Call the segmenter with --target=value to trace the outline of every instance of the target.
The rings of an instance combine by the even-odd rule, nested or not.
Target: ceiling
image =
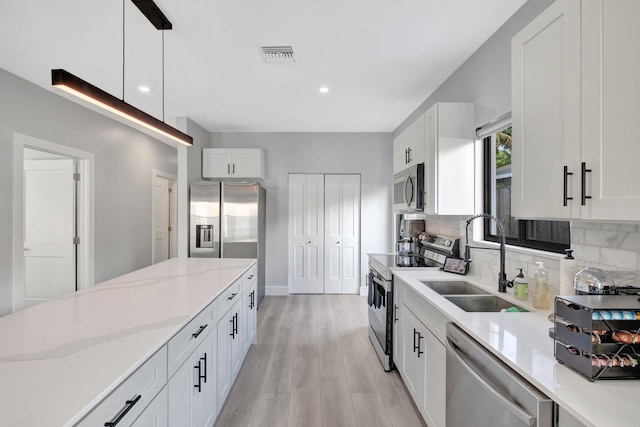
[[[155,29],[129,0],[124,0],[124,56],[123,51],[123,2],[118,0],[1,0],[0,5],[0,67],[52,91],[50,69],[63,68],[118,97],[124,100],[161,119],[177,116],[189,117],[209,131],[286,132],[391,132],[519,8],[527,0],[306,0],[155,0],[157,4],[172,23],[174,29],[164,32],[164,103],[162,95],[162,32]],[[295,63],[266,63],[261,56],[259,45],[290,45],[295,48]],[[152,90],[145,95],[136,88],[144,84]],[[328,94],[319,93],[320,86],[330,87]]]

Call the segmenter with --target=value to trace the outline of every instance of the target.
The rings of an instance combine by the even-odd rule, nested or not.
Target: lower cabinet
[[[242,357],[245,357],[251,345],[255,342],[256,336],[256,331],[257,309],[256,305],[257,293],[257,280],[254,280],[247,290],[243,293],[243,300],[241,309],[242,315],[242,320],[241,324],[242,330],[241,339],[242,337],[241,348]]]
[[[240,356],[241,351],[240,299],[220,318],[217,328],[218,328],[217,350],[218,354],[217,365],[217,399],[219,407],[221,408],[227,397],[233,383],[242,363]]]
[[[168,410],[167,412],[168,395],[167,386],[165,386],[138,418],[130,425],[133,427],[168,427]]]
[[[169,425],[176,426],[208,427],[212,425],[217,414],[216,395],[216,373],[215,369],[217,354],[217,331],[215,327],[204,339],[169,381]]]
[[[413,312],[415,305],[410,303],[411,308],[405,302],[402,282],[394,282],[395,290],[399,296],[394,305],[395,315],[394,332],[394,362],[403,380],[422,416],[429,427],[445,427],[446,407],[446,349],[444,345],[424,323],[423,318],[433,319],[430,313]]]

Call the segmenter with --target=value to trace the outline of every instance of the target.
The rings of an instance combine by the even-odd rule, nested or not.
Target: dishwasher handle
[[[451,340],[447,337],[447,344],[446,349],[449,354],[454,357],[457,361],[467,372],[470,375],[486,389],[490,392],[491,396],[502,406],[513,415],[523,422],[532,427],[536,427],[536,418],[527,413],[505,396],[471,368],[464,357],[457,351],[455,346]]]

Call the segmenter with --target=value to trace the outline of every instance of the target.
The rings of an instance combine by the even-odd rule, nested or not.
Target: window
[[[570,226],[568,221],[526,220],[518,220],[511,216],[511,149],[512,139],[510,117],[495,122],[498,126],[489,125],[482,128],[478,131],[478,135],[483,137],[484,161],[484,212],[493,215],[501,221],[505,234],[506,244],[561,253],[570,246]],[[484,240],[499,242],[495,222],[486,219],[484,225]]]

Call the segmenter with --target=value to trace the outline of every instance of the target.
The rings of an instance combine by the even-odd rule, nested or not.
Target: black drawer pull
[[[201,363],[202,362],[198,361],[198,364],[194,366],[195,367],[193,368],[198,370],[197,379],[197,384],[194,384],[194,388],[195,388],[199,391],[197,392],[201,392],[201,381],[202,377],[201,372]]]
[[[104,427],[113,427],[117,425],[126,415],[141,398],[141,395],[137,395],[133,400],[125,400],[125,406],[116,417],[116,418],[109,422],[105,422]]]
[[[235,338],[235,315],[229,320],[232,326],[231,327],[231,332],[229,335],[233,338]]]
[[[418,356],[416,357],[420,358],[420,355],[425,353],[423,352],[425,351],[421,351],[420,348],[420,340],[424,338],[418,331],[418,344],[417,348]]]
[[[232,295],[226,299],[229,301],[231,300],[238,294],[236,293],[232,293]]]
[[[569,200],[573,200],[573,197],[569,197],[568,194],[568,176],[573,175],[573,173],[569,172],[568,171],[568,166],[566,165],[565,164],[563,173],[564,177],[563,184],[563,206],[568,206],[568,202]]]
[[[207,381],[207,353],[204,353],[204,356],[199,359],[204,362],[204,374],[201,374],[199,378],[204,379],[204,383],[208,382]]]
[[[581,191],[581,205],[586,207],[586,203],[587,199],[591,199],[593,197],[586,195],[586,174],[592,172],[592,170],[586,168],[586,162],[582,162],[581,167],[582,180]]]
[[[201,326],[200,326],[198,330],[194,333],[192,335],[193,338],[197,338],[208,326],[208,324],[206,324]]]

